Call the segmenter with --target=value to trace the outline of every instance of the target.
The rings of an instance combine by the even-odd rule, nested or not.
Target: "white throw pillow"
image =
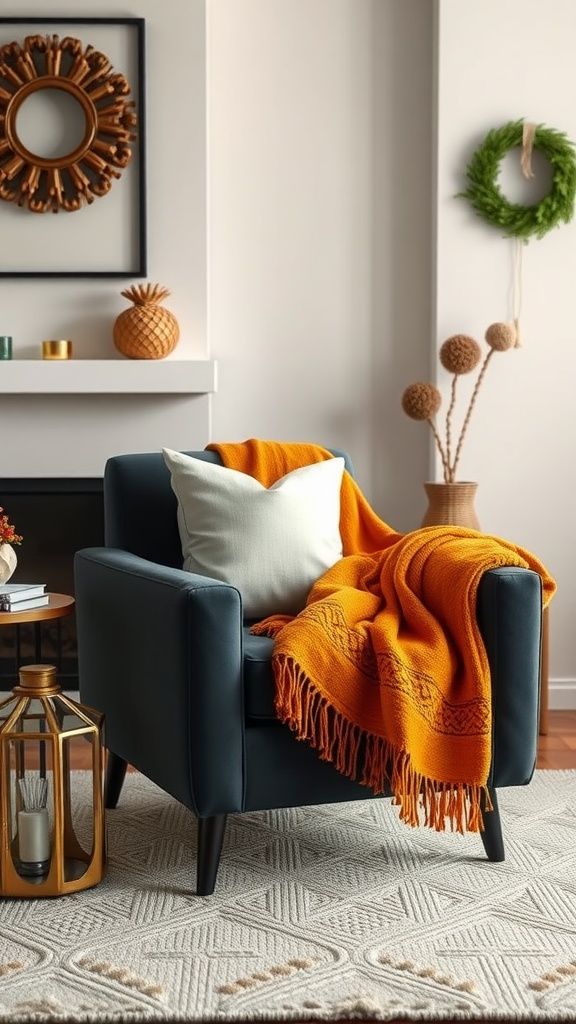
[[[250,475],[164,448],[163,455],[171,474],[171,484],[178,501],[178,526],[181,539],[185,569],[235,585],[242,595],[244,615],[248,618],[262,618],[275,613],[297,614],[304,607],[311,585],[343,555],[339,528],[341,483],[345,460],[338,457],[299,468],[281,478],[268,489]]]

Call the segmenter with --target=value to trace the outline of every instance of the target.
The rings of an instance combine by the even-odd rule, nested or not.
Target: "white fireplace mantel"
[[[63,360],[0,360],[0,394],[207,394],[217,390],[216,361],[195,359],[183,360],[88,360],[77,359]]]

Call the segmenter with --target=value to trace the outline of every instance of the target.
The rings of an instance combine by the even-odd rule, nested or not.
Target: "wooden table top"
[[[39,622],[45,620],[61,618],[72,613],[75,605],[74,597],[63,594],[48,592],[49,604],[34,608],[30,607],[21,611],[0,612],[0,625],[4,625],[31,622]]]

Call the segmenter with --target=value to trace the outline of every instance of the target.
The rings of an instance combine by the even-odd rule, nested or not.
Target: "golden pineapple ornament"
[[[158,359],[163,358],[173,351],[179,339],[179,324],[174,314],[159,304],[170,294],[170,290],[158,284],[149,284],[143,285],[134,285],[120,293],[134,304],[119,314],[114,324],[113,337],[116,348],[124,355],[133,359]]]

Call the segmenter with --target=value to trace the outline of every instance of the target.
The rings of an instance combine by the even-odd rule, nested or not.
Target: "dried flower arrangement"
[[[410,418],[428,422],[441,458],[445,483],[454,483],[464,440],[479,391],[489,364],[494,353],[506,351],[517,344],[517,330],[513,323],[498,322],[490,325],[484,334],[489,350],[482,363],[470,400],[455,449],[452,443],[452,420],[456,404],[458,377],[471,372],[479,365],[482,357],[481,347],[475,339],[467,335],[459,334],[448,338],[441,346],[439,356],[442,366],[452,375],[451,394],[445,422],[445,440],[440,437],[435,420],[442,403],[442,395],[434,384],[427,382],[416,382],[407,387],[402,396],[402,408]]]
[[[12,545],[20,545],[24,537],[15,533],[15,527],[9,523],[8,516],[5,514],[1,514],[5,511],[0,506],[0,544],[5,543]]]

